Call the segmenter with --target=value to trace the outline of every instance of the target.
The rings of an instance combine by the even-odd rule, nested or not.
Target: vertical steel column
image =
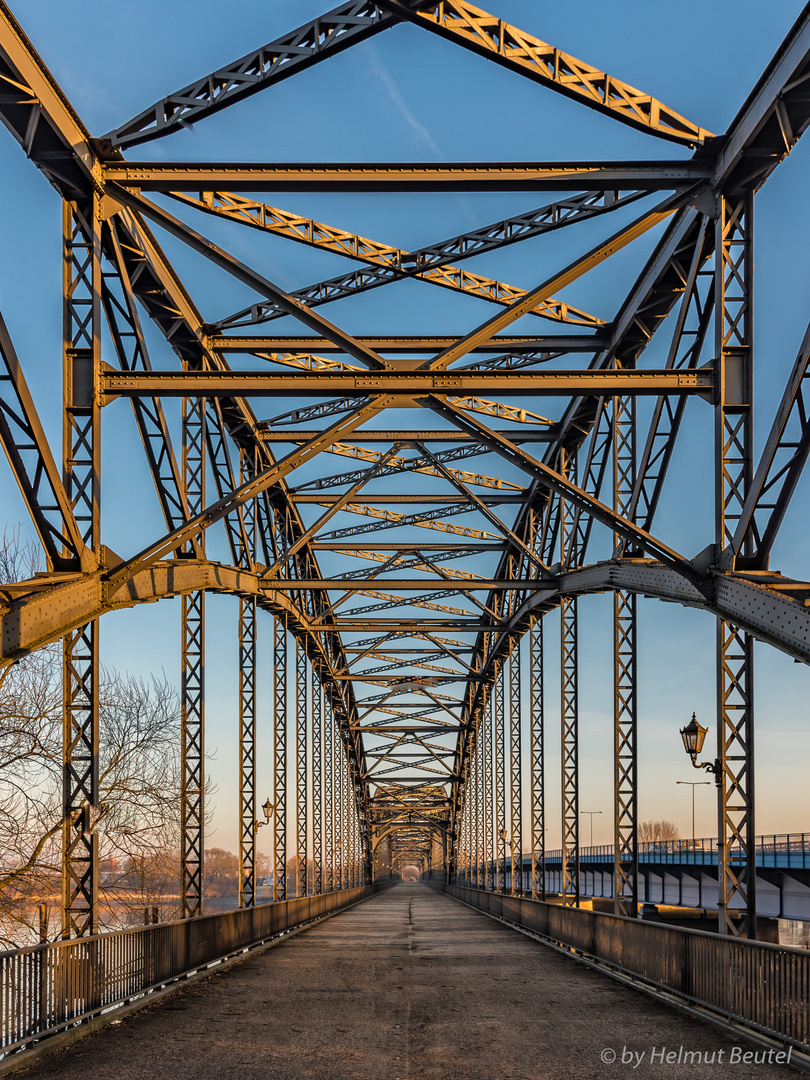
[[[352,782],[353,820],[354,844],[354,869],[355,885],[359,887],[361,880],[363,858],[362,839],[360,821],[360,803],[358,795],[358,790],[355,784],[353,775]]]
[[[257,644],[256,597],[239,597],[238,628],[239,671],[238,675],[239,775],[239,907],[251,907],[255,905],[256,811],[255,742],[256,738],[256,652]],[[240,543],[237,552],[238,565],[248,568],[253,566],[257,536],[257,505],[254,499],[242,505],[243,530],[239,530]],[[244,483],[258,472],[258,463],[243,450],[240,454],[240,481]]]
[[[616,914],[638,917],[637,790],[637,596],[631,593],[617,590],[614,594],[614,910]],[[632,501],[636,478],[636,399],[615,397],[613,407],[614,488],[614,509],[625,518],[632,513]],[[622,538],[617,535],[616,543],[621,546]]]
[[[182,914],[184,918],[201,914],[203,909],[204,862],[204,673],[205,597],[203,590],[182,596],[181,604],[181,719],[182,723],[181,770],[181,894]],[[204,399],[189,399],[183,398],[183,476],[189,513],[193,516],[201,512],[205,504],[205,478],[206,412]],[[204,532],[199,543],[204,545]]]
[[[477,782],[478,778],[478,760],[477,756],[478,750],[476,742],[471,758],[469,775],[471,812],[470,817],[471,833],[470,837],[471,851],[471,862],[470,883],[473,888],[477,883],[477,863],[478,859],[477,840],[478,796]]]
[[[487,767],[488,761],[488,747],[487,743],[488,729],[488,700],[484,697],[479,720],[479,735],[478,739],[479,751],[479,806],[478,839],[480,863],[478,878],[478,887],[484,890],[487,886],[487,845],[488,795],[488,786],[489,780]]]
[[[352,800],[351,779],[347,760],[344,772],[344,800],[345,860],[344,887],[349,889],[352,884],[353,839],[352,820]]]
[[[745,558],[753,554],[751,532],[746,533],[746,548],[736,554],[730,546],[752,481],[753,423],[753,193],[722,197],[716,229],[716,347],[717,365],[715,442],[716,456],[716,541],[719,564],[729,569],[745,566]],[[719,932],[756,938],[753,638],[735,626],[720,619],[717,630],[717,755],[720,763],[718,813]],[[740,923],[731,917],[732,910],[742,911]],[[732,847],[736,848],[734,865],[729,861]]]
[[[325,891],[332,892],[335,886],[335,803],[334,780],[334,727],[332,701],[330,693],[325,691],[323,700],[324,708],[324,830]]]
[[[353,778],[351,769],[349,769],[348,777],[349,783],[349,801],[350,823],[351,852],[350,873],[350,887],[355,887],[357,879],[358,857],[358,824],[356,799]]]
[[[274,874],[273,897],[274,901],[287,899],[286,860],[287,838],[287,695],[287,631],[283,618],[276,618],[274,625],[274,712],[273,743],[274,783],[273,854]]]
[[[506,744],[505,720],[504,683],[505,673],[502,666],[499,666],[495,686],[495,718],[494,729],[495,749],[494,753],[497,777],[496,782],[496,805],[495,820],[498,873],[497,890],[503,892],[506,888],[506,841],[505,837],[506,825]]]
[[[96,555],[100,555],[100,409],[96,386],[100,363],[101,226],[99,201],[95,198],[86,204],[63,203],[63,468],[65,488],[84,542]],[[75,628],[63,638],[63,809],[62,832],[62,937],[83,936],[98,931],[98,837],[92,832],[99,801],[98,619]]]
[[[354,886],[357,887],[361,884],[361,871],[362,855],[360,841],[359,807],[356,790],[352,782],[352,801],[353,809],[352,820],[354,840]]]
[[[238,684],[239,706],[239,801],[240,823],[239,866],[239,907],[252,907],[255,903],[255,841],[256,807],[255,752],[256,720],[255,682],[256,660],[256,599],[252,598],[239,598],[239,669]]]
[[[346,777],[346,825],[347,847],[346,882],[348,888],[353,887],[355,848],[354,839],[354,800],[351,773],[347,760]]]
[[[531,807],[532,853],[532,898],[546,900],[545,864],[544,791],[544,744],[542,616],[532,622],[529,633],[530,727],[531,761],[530,802]]]
[[[467,802],[464,798],[461,811],[458,850],[458,878],[463,885],[466,881],[466,862],[467,840]]]
[[[475,730],[476,744],[474,762],[474,790],[475,794],[474,835],[475,858],[474,865],[474,879],[473,883],[476,888],[481,888],[482,854],[482,825],[483,811],[482,764],[483,756],[481,716],[479,711],[475,720]]]
[[[308,894],[308,879],[307,866],[308,844],[308,716],[307,657],[303,641],[296,638],[296,794],[295,817],[297,858],[296,863],[296,896],[300,897]]]
[[[497,887],[497,873],[496,868],[497,850],[497,764],[495,748],[496,707],[497,687],[497,668],[491,688],[487,712],[487,752],[489,763],[489,786],[487,804],[487,836],[486,840],[487,856],[487,888],[494,892]]]
[[[472,803],[470,786],[472,761],[470,761],[468,767],[463,819],[464,823],[463,833],[464,837],[464,875],[467,885],[471,885],[472,861]]]
[[[345,757],[342,732],[340,726],[340,720],[336,717],[338,721],[336,735],[337,797],[337,838],[335,844],[338,862],[337,873],[338,887],[339,891],[345,887],[345,880],[344,861],[346,857],[348,848],[346,837],[346,808]]]
[[[343,888],[349,888],[349,871],[351,860],[352,849],[350,831],[350,820],[349,797],[350,790],[348,766],[348,755],[345,737],[341,739],[341,819],[342,859],[341,868]]]
[[[313,850],[313,893],[318,894],[324,892],[323,852],[324,848],[323,839],[324,822],[323,817],[323,768],[322,764],[323,746],[323,713],[322,690],[319,670],[312,666],[312,728],[311,733],[312,755],[312,822]]]
[[[520,669],[521,659],[521,640],[519,636],[513,636],[510,642],[509,674],[510,722],[510,790],[511,804],[510,825],[511,847],[511,870],[512,874],[511,891],[513,895],[521,895],[523,891],[522,860],[522,778],[521,723],[522,718]]]
[[[579,905],[579,809],[578,786],[578,691],[577,668],[577,599],[572,597],[563,597],[560,604],[561,618],[561,734],[562,788],[562,864],[561,868],[562,904]],[[571,545],[574,540],[574,509],[569,501],[561,499],[560,516],[561,566],[566,567]],[[576,458],[566,450],[562,450],[561,473],[576,484]]]

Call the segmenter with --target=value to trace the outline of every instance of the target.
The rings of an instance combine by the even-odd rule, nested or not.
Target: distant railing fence
[[[681,838],[673,840],[638,843],[638,854],[640,862],[699,864],[717,865],[717,838],[691,840]],[[757,866],[810,868],[810,833],[761,835],[755,838],[754,851]],[[614,850],[612,844],[580,848],[579,856],[580,862],[613,862]],[[746,853],[738,846],[732,846],[729,851],[730,860],[743,862]],[[560,862],[562,858],[562,849],[545,851],[545,862]]]
[[[297,926],[370,896],[391,883],[383,883],[192,918],[184,921],[138,927],[0,953],[0,1054],[4,1055],[138,997],[238,953]]]
[[[810,953],[785,947],[541,902],[534,900],[435,882],[430,884],[454,898],[605,963],[627,975],[698,1005],[806,1054],[810,1048]]]

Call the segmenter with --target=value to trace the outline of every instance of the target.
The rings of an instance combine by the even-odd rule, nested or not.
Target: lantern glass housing
[[[708,729],[703,727],[697,722],[694,712],[690,723],[680,731],[686,751],[694,760],[701,751]]]
[[[267,822],[269,823],[271,815],[273,810],[273,806],[268,798],[264,804],[262,808]]]

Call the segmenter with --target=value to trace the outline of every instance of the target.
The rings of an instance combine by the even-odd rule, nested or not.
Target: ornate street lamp
[[[265,816],[265,821],[263,822],[256,820],[254,825],[257,829],[267,824],[270,824],[272,814],[274,810],[274,806],[270,801],[268,796],[266,802],[261,806]]]
[[[690,757],[694,768],[702,768],[714,775],[717,787],[721,786],[722,768],[719,757],[712,762],[698,762],[697,758],[701,751],[708,729],[703,727],[697,722],[694,711],[690,723],[680,730],[686,752]]]
[[[508,856],[507,857],[506,847],[510,840],[509,835],[505,826],[502,826],[499,831],[499,836],[503,845],[503,854],[502,869],[499,876],[503,879],[504,891],[506,887],[506,880]]]

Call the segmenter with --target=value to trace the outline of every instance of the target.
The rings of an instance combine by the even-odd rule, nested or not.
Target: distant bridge
[[[717,869],[719,861],[716,839],[682,840],[639,844],[639,902],[716,909],[718,900]],[[757,890],[757,915],[810,921],[810,833],[757,836],[755,847]],[[581,895],[588,897],[613,897],[614,848],[610,845],[585,848],[580,851],[580,875]],[[562,853],[559,849],[545,854],[546,886],[549,892],[559,892],[562,886],[561,869]],[[728,854],[730,865],[741,866],[746,854],[740,847],[732,847]],[[524,874],[529,881],[532,860],[524,857]]]

